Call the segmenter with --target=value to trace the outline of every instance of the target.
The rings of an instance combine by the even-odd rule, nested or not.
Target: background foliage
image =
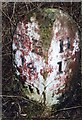
[[[23,85],[22,81],[20,81],[19,77],[15,75],[15,69],[13,68],[12,53],[12,47],[13,35],[16,29],[17,24],[18,22],[23,20],[25,16],[29,16],[28,15],[36,10],[39,12],[43,12],[40,10],[46,6],[46,7],[57,8],[61,9],[60,8],[68,13],[75,21],[78,26],[80,32],[81,34],[82,28],[81,22],[82,17],[81,12],[81,3],[63,3],[65,2],[56,3],[38,2],[40,3],[34,2],[28,2],[30,3],[23,2],[19,3],[16,2],[2,3],[2,42],[3,46],[2,53],[2,69],[3,67],[2,74],[2,79],[3,77],[2,84],[2,91],[3,113],[2,120],[12,120],[10,119],[17,120],[39,120],[37,119],[46,120],[50,120],[59,119],[64,120],[62,119],[77,120],[81,120],[81,93],[80,95],[81,89],[81,80],[80,75],[81,77],[80,69],[80,65],[79,68],[78,75],[79,80],[78,81],[78,86],[77,83],[77,78],[70,84],[72,84],[70,87],[71,91],[69,91],[69,93],[64,94],[63,98],[61,98],[61,104],[58,106],[53,106],[53,108],[51,112],[44,108],[46,107],[41,104],[37,104],[36,102],[32,101],[31,101],[26,97],[22,91],[23,91]],[[81,49],[81,45],[80,43],[80,47]]]

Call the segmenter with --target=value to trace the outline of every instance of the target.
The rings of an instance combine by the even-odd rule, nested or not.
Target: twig
[[[73,106],[75,107],[71,107],[62,109],[57,110],[56,112],[67,111],[68,110],[75,109],[82,108],[82,106]]]
[[[13,11],[11,19],[12,19],[15,12],[15,8],[16,2],[14,2],[13,9]]]
[[[11,17],[7,16],[5,12],[0,9],[1,12],[9,19],[10,23],[14,25],[15,26],[16,26],[10,18]]]
[[[20,100],[20,98],[32,103],[36,103],[34,101],[30,101],[32,100],[26,98],[22,96],[18,96],[10,95],[0,95],[0,97],[4,98],[2,97],[11,98],[19,98]],[[42,106],[42,105],[41,104],[41,106]]]
[[[31,117],[32,120],[71,120],[71,118],[69,117],[67,117],[63,118],[65,117],[60,117],[58,118],[54,116],[50,117],[44,117],[46,116],[42,117]],[[73,120],[80,120],[82,119],[77,119],[81,117],[77,117]]]
[[[0,97],[4,97],[13,98],[23,98],[27,100],[27,99],[22,96],[18,96],[10,95],[0,95]]]
[[[28,13],[28,6],[26,2],[25,3],[25,5]]]

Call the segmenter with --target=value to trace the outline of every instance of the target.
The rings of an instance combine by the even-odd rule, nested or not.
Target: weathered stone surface
[[[20,75],[22,81],[24,81],[27,88],[27,92],[26,93],[29,98],[45,104],[48,106],[51,106],[58,103],[58,98],[62,96],[62,95],[65,91],[70,90],[65,86],[70,83],[69,82],[73,76],[73,74],[78,65],[79,42],[78,31],[78,30],[73,20],[67,14],[60,10],[54,9],[44,8],[42,14],[36,12],[27,16],[26,17],[23,21],[18,23],[16,31],[13,37],[13,43],[12,47],[13,47],[15,61],[16,73],[18,75]]]

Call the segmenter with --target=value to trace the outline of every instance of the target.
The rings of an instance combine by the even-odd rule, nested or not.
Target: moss
[[[42,44],[43,49],[47,54],[50,46],[52,36],[52,32],[53,22],[55,21],[56,11],[57,10],[51,9],[47,8],[49,9],[43,9],[42,12],[43,10],[42,15],[39,13],[38,12],[36,16],[37,18],[39,23],[40,29],[40,33]],[[44,58],[47,62],[48,57],[49,56],[44,55]]]

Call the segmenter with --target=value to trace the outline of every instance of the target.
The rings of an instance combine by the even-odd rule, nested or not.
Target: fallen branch
[[[67,111],[68,110],[75,109],[82,108],[82,106],[73,106],[75,107],[71,107],[62,109],[57,110],[56,112]],[[18,96],[8,95],[0,95],[0,97],[4,97],[13,98],[22,98],[26,100],[28,100],[28,99],[22,96]]]

